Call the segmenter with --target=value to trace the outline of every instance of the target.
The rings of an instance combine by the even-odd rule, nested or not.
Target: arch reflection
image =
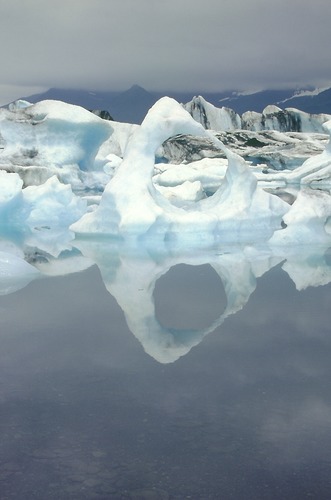
[[[274,248],[249,246],[223,247],[191,252],[187,249],[173,249],[168,243],[161,246],[128,245],[108,240],[87,240],[73,241],[69,250],[67,237],[62,252],[51,255],[43,237],[38,245],[31,246],[29,241],[20,245],[16,242],[2,239],[0,247],[4,254],[0,263],[0,290],[2,294],[14,293],[32,280],[48,276],[63,275],[81,271],[96,263],[99,268],[101,276],[107,290],[114,297],[124,313],[129,329],[142,345],[146,353],[161,363],[171,363],[185,355],[207,335],[216,329],[230,316],[243,308],[256,288],[257,280],[279,263],[299,290],[312,286],[320,286],[331,282],[330,247],[299,246]],[[214,274],[224,287],[224,297],[218,296],[219,305],[218,313],[208,325],[200,328],[174,328],[164,325],[158,318],[154,293],[158,280],[179,265],[186,265],[196,269],[200,266],[211,266]]]

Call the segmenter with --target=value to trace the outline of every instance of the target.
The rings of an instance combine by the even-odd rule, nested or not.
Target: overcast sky
[[[148,90],[185,90],[200,91],[237,90],[292,87],[310,85],[322,87],[331,84],[330,50],[331,46],[331,0],[89,0],[0,0],[0,43],[1,59],[0,82],[0,104],[43,88],[56,87],[113,90],[124,90],[137,83]]]

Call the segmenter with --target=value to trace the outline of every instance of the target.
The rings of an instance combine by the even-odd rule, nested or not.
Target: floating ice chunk
[[[278,198],[258,188],[256,179],[242,158],[231,152],[212,134],[195,121],[177,102],[169,98],[162,98],[151,108],[142,124],[135,132],[129,141],[123,161],[106,187],[99,206],[95,212],[84,215],[81,220],[72,225],[72,230],[81,235],[97,234],[126,237],[180,238],[184,235],[196,236],[197,241],[201,241],[202,233],[208,242],[217,239],[234,241],[270,237],[274,230],[280,226],[281,218],[288,209],[288,205]],[[206,136],[226,154],[229,164],[223,184],[213,196],[187,209],[174,206],[157,191],[152,181],[154,168],[155,152],[166,139],[180,133]]]
[[[197,181],[192,182],[188,181],[184,181],[183,183],[177,186],[171,187],[156,186],[157,189],[164,197],[168,199],[174,204],[178,206],[183,206],[187,202],[195,202],[204,198],[205,196],[203,188],[201,182]]]
[[[331,115],[325,114],[309,114],[294,108],[290,108],[282,109],[274,105],[267,105],[261,114],[253,111],[246,111],[241,117],[231,109],[223,107],[221,108],[215,107],[200,96],[193,98],[190,102],[184,105],[185,109],[191,114],[193,118],[204,126],[204,128],[219,131],[249,130],[253,131],[276,130],[286,132],[316,132],[323,133],[323,123],[330,119]]]
[[[300,245],[304,244],[311,245],[331,245],[331,196],[327,191],[315,190],[307,187],[300,190],[295,201],[288,212],[284,215],[283,220],[287,227],[281,230],[276,231],[268,242],[272,245]]]
[[[331,185],[331,119],[323,125],[324,129],[329,135],[329,140],[323,152],[309,158],[299,167],[292,171],[286,171],[263,174],[259,175],[257,179],[269,182],[278,182],[282,181],[288,184],[310,185],[318,187],[329,186]]]
[[[25,223],[32,227],[38,226],[61,227],[67,228],[70,224],[81,217],[86,211],[87,203],[73,193],[70,186],[60,183],[55,175],[40,186],[29,186],[23,190],[24,201],[29,208],[29,214]]]
[[[228,164],[227,160],[222,158],[205,158],[205,159],[181,165],[166,164],[162,165],[158,164],[156,167],[156,173],[153,177],[153,181],[157,186],[170,187],[177,186],[187,181],[194,182],[200,182],[204,190],[208,194],[217,190],[225,176]]]
[[[24,109],[30,106],[32,106],[32,103],[22,99],[19,99],[9,104],[8,109],[13,112],[18,111],[16,110]]]
[[[107,162],[104,167],[104,170],[106,173],[113,174],[115,169],[122,163],[122,158],[116,155],[111,153],[112,154],[107,155],[106,160]]]
[[[10,173],[0,170],[0,226],[4,226],[20,224],[24,223],[25,215],[23,208],[24,204],[23,201],[22,188],[23,182],[18,175],[14,173]]]
[[[316,184],[323,185],[323,183],[331,184],[331,120],[330,120],[324,124],[325,131],[328,132],[330,138],[323,152],[306,160],[301,167],[298,168],[288,175],[287,182],[298,182],[302,184]]]
[[[193,98],[190,102],[184,105],[184,107],[196,121],[202,124],[206,129],[230,131],[241,129],[241,118],[236,112],[229,108],[223,107],[219,108],[206,101],[201,95]]]
[[[52,166],[61,167],[65,165],[78,165],[81,170],[88,170],[94,168],[94,161],[100,147],[109,137],[113,130],[110,122],[102,119],[80,107],[57,101],[48,100],[26,107],[17,105],[8,110],[4,109],[0,110],[0,133],[5,143],[4,149],[1,155],[1,163],[4,165],[13,163],[22,166]]]
[[[330,119],[330,115],[324,114],[309,114],[294,108],[290,108],[282,109],[274,105],[269,105],[260,113],[249,111],[242,114],[242,129],[255,131],[272,130],[283,132],[324,133],[323,124]]]
[[[121,157],[125,149],[129,138],[138,125],[112,122],[103,119],[81,107],[58,101],[47,100],[34,104],[17,101],[7,109],[0,109],[0,139],[1,145],[0,166],[6,170],[19,173],[25,185],[39,185],[53,175],[57,175],[62,182],[71,184],[75,187],[82,188],[89,180],[88,174],[92,171],[102,172],[104,165],[111,163],[107,156],[111,154]]]
[[[13,173],[8,173],[4,170],[0,170],[0,209],[6,207],[10,202],[14,201],[17,197],[21,195],[22,185],[23,187],[23,182],[17,174]]]
[[[80,218],[86,212],[87,206],[86,201],[80,198],[73,193],[70,186],[61,184],[55,176],[47,180],[43,185],[37,186],[31,186],[22,190],[22,181],[16,173],[8,173],[4,171],[0,171],[0,224],[1,230],[6,232],[14,230],[24,233],[29,233],[33,239],[33,233],[47,230],[47,232],[54,231],[45,238],[49,241],[55,238],[54,229],[58,233],[68,232],[69,225]]]
[[[6,207],[10,202],[15,201],[16,198],[21,195],[22,190],[23,182],[17,174],[13,173],[8,173],[5,171],[0,170],[0,210]]]

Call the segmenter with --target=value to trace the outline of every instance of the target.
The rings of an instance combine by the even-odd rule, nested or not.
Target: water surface
[[[198,262],[176,262],[148,272],[149,261],[124,260],[108,266],[93,265],[82,272],[36,280],[16,292],[0,297],[0,477],[1,499],[206,499],[328,499],[331,495],[331,390],[330,283],[310,286],[298,291],[296,285],[315,269],[315,276],[322,271],[320,262],[293,269],[300,259],[293,259],[289,275],[281,259],[265,271],[261,263],[245,268],[241,259],[234,263],[201,258]],[[325,253],[323,273],[330,273],[330,263]]]

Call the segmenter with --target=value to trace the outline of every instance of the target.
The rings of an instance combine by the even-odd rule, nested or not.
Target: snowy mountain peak
[[[132,90],[139,91],[147,92],[146,89],[145,89],[141,86],[138,84],[134,84],[128,89],[132,91]]]

